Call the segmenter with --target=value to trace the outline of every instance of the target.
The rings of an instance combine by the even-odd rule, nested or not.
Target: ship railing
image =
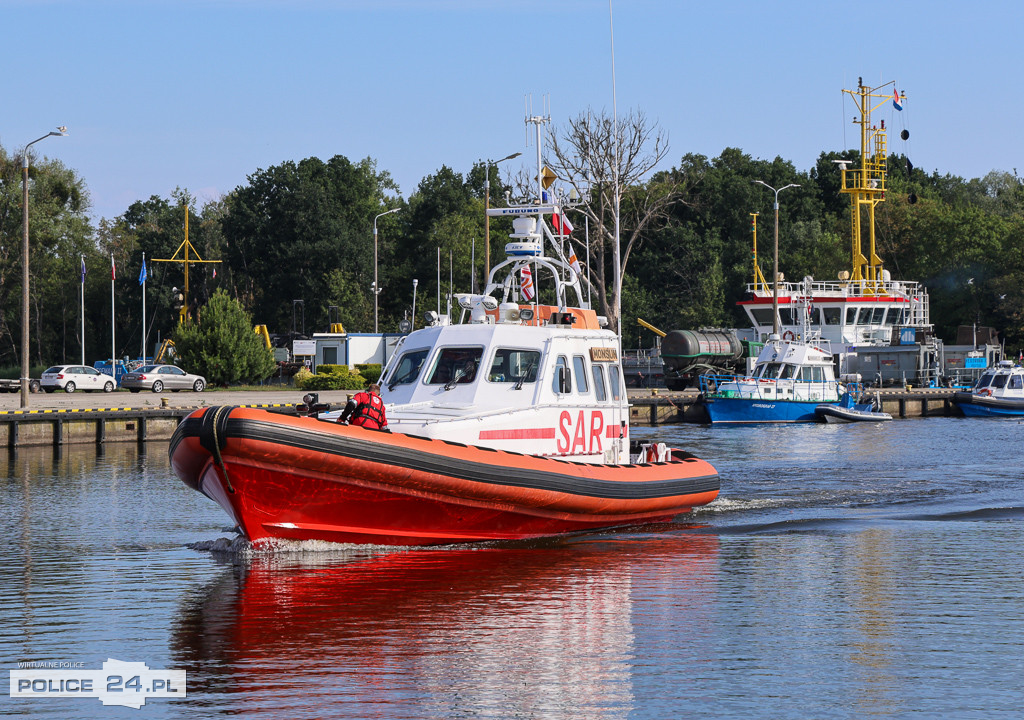
[[[776,379],[761,379],[750,376],[724,375],[715,375],[707,374],[699,377],[699,384],[700,392],[707,398],[731,398],[738,397],[748,399],[779,400],[778,393],[765,394],[764,390],[775,387]],[[831,390],[838,389],[837,381],[827,380],[816,382],[800,381],[800,387],[809,390],[807,398],[793,396],[781,399],[809,400],[813,401],[816,393],[819,398],[823,398],[830,394]],[[725,384],[736,384],[741,386],[736,389],[722,389]]]
[[[856,281],[825,281],[815,280],[810,283],[809,288],[812,295],[831,295],[839,297],[876,297],[881,294],[910,299],[927,295],[921,284],[915,281],[886,281],[879,283],[870,283],[866,280]],[[779,284],[780,297],[804,295],[806,286],[803,282],[792,282],[784,281]],[[763,285],[759,283],[746,283],[746,291],[750,294],[770,297],[772,289],[770,285]]]

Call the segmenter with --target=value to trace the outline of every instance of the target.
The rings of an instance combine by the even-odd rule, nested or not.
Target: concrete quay
[[[304,394],[299,389],[208,390],[201,393],[134,393],[119,391],[110,394],[77,392],[70,395],[62,392],[30,394],[28,408],[20,409],[20,394],[0,393],[0,446],[12,449],[27,446],[59,446],[90,443],[167,441],[180,421],[197,407],[221,405],[241,405],[265,408],[274,412],[292,413]],[[629,389],[630,422],[638,426],[707,421],[706,413],[696,390],[677,392],[658,389]],[[946,389],[882,389],[877,392],[883,408],[895,418],[958,415],[959,411],[951,401],[954,391]],[[319,400],[337,409],[343,407],[352,391],[320,391]]]

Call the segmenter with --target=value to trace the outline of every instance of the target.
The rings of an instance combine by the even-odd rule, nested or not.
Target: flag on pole
[[[521,270],[521,276],[520,289],[524,299],[528,301],[532,300],[535,295],[535,290],[532,277],[532,271],[529,265],[524,265]]]
[[[212,271],[212,277],[215,278],[216,278],[217,274],[217,270],[215,266]]]
[[[116,267],[113,255],[111,253],[112,280],[116,280]]]
[[[897,111],[902,111],[902,105],[900,101],[900,97],[898,91],[894,89],[894,93],[893,104]]]
[[[84,256],[81,259],[81,283],[84,284],[87,272],[85,263],[84,262]]]
[[[569,264],[572,269],[578,276],[582,275],[581,265],[580,264],[574,250],[570,246],[569,253]]]
[[[139,284],[144,285],[147,279],[148,275],[146,266],[145,261],[143,261],[139,277]]]
[[[555,212],[552,216],[552,223],[557,235],[567,235],[571,233],[574,228],[565,215],[560,212]]]

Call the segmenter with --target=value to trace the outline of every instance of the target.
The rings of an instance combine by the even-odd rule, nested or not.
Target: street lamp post
[[[485,291],[489,280],[490,268],[489,216],[486,214],[489,207],[489,189],[490,185],[489,176],[489,170],[492,165],[496,166],[500,163],[520,156],[521,152],[517,152],[496,161],[487,160],[485,170],[485,272],[484,287]]]
[[[377,215],[374,219],[373,231],[374,239],[374,279],[373,283],[374,307],[374,334],[378,333],[378,297],[380,290],[378,279],[378,232],[377,223],[378,219],[386,215],[400,211],[402,208],[398,207],[384,212]]]
[[[781,191],[793,187],[798,187],[801,185],[792,183],[777,189],[760,180],[752,181],[762,185],[775,193],[774,212],[774,261],[773,284],[773,334],[779,336],[778,286],[778,280],[779,272],[778,265],[779,251],[778,247],[779,225],[779,207],[778,196]]]
[[[23,223],[22,256],[22,316],[21,351],[20,407],[25,409],[28,405],[30,367],[29,362],[29,231],[28,183],[29,175],[29,148],[34,144],[51,136],[66,136],[66,126],[60,126],[57,133],[53,131],[27,144],[25,148],[22,161],[23,177]]]

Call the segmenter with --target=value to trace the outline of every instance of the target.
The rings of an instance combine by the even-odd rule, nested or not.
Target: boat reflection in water
[[[644,638],[636,637],[633,614],[639,609],[656,617],[636,624],[649,632],[663,622],[692,624],[703,637],[713,614],[718,541],[714,535],[669,532],[660,539],[637,532],[621,538],[609,534],[509,545],[384,552],[358,547],[350,551],[278,553],[231,559],[221,576],[187,600],[174,629],[172,647],[176,664],[189,668],[190,702],[255,716],[432,717],[477,716],[625,718],[635,706],[633,674]],[[634,606],[634,584],[642,588],[639,605]],[[680,588],[679,577],[690,579]]]

